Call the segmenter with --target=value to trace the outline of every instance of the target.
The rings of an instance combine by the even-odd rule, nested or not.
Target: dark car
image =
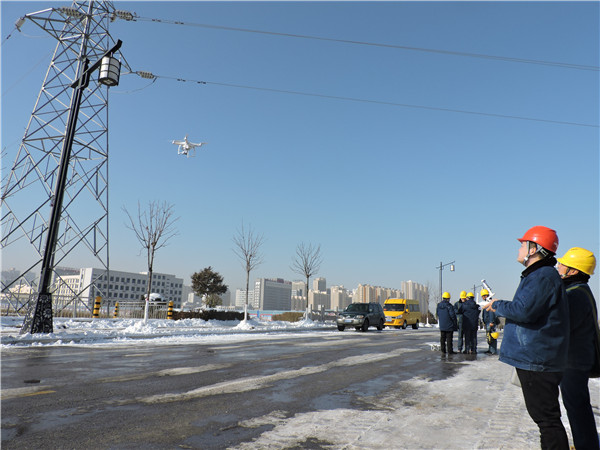
[[[353,326],[357,330],[367,331],[370,326],[375,326],[379,330],[383,329],[385,321],[385,315],[382,306],[378,303],[352,303],[343,311],[337,316],[337,326],[339,331],[344,331],[346,326]]]

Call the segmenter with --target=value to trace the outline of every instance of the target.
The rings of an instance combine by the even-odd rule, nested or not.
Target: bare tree
[[[144,211],[138,201],[137,217],[135,220],[124,206],[123,208],[129,219],[129,224],[125,226],[134,232],[138,241],[141,245],[142,251],[146,251],[147,260],[148,276],[146,292],[146,304],[144,318],[144,322],[147,322],[148,306],[151,292],[153,268],[155,254],[157,250],[167,245],[170,239],[178,234],[174,226],[175,222],[179,219],[173,216],[173,205],[166,202],[150,201]]]
[[[309,287],[309,281],[310,277],[316,275],[320,268],[322,261],[322,257],[320,251],[320,244],[314,248],[312,244],[306,245],[302,243],[296,247],[296,255],[290,267],[293,271],[305,277],[306,279],[306,305],[307,317],[308,319],[309,295],[308,297]]]
[[[237,255],[245,269],[246,273],[246,292],[245,301],[244,320],[247,320],[248,295],[250,272],[260,264],[263,262],[263,256],[259,253],[260,248],[264,241],[264,236],[256,234],[256,232],[250,227],[246,230],[242,221],[241,229],[237,229],[237,234],[232,238],[235,245],[234,252]]]

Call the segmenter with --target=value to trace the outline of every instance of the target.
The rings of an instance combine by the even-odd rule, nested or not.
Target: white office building
[[[64,298],[77,296],[88,305],[92,305],[96,296],[102,297],[103,301],[108,301],[112,303],[122,301],[139,301],[143,299],[146,293],[148,274],[144,272],[139,273],[119,271],[90,268],[80,268],[76,274],[70,275],[63,275],[56,280],[56,289],[54,294]],[[188,298],[184,298],[183,279],[178,278],[173,275],[154,272],[152,278],[151,292],[160,294],[162,301],[174,301],[174,308],[181,308],[182,303]]]
[[[279,278],[275,279],[259,278],[255,280],[254,297],[254,303],[257,309],[264,310],[283,310],[287,311],[291,310],[291,301],[292,283]]]

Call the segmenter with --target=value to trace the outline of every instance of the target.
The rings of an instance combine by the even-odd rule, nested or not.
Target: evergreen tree
[[[213,271],[211,266],[208,267],[199,272],[194,273],[191,277],[191,285],[195,294],[202,297],[206,295],[206,302],[208,307],[216,306],[214,297],[227,292],[228,288],[227,286],[223,284],[223,277],[217,272]]]
[[[205,303],[208,308],[213,308],[217,306],[222,305],[222,299],[216,294],[211,294],[206,297]]]

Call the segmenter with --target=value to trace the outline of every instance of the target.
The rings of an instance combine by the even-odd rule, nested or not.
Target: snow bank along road
[[[219,337],[204,336],[183,346],[146,340],[122,347],[113,345],[4,348],[2,355],[2,448],[101,448],[126,449],[199,448],[206,449],[239,448],[381,448],[533,448],[538,446],[538,430],[525,411],[519,389],[508,382],[511,368],[482,353],[475,356],[455,355],[444,358],[430,346],[440,338],[437,329],[370,331],[366,333],[326,331]],[[599,398],[597,382],[592,395]]]

